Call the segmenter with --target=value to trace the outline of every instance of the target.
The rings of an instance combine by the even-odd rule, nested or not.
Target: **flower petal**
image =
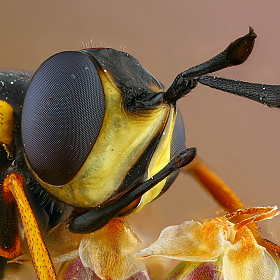
[[[227,226],[225,219],[216,218],[207,221],[202,224],[198,222],[190,221],[185,222],[180,225],[167,227],[161,233],[157,241],[147,248],[136,254],[137,257],[143,258],[155,256],[161,256],[187,261],[201,262],[215,260],[222,252],[222,246],[224,243],[224,235],[228,233],[224,232]]]
[[[87,235],[82,239],[79,250],[79,254],[82,262],[85,267],[89,267],[102,279],[107,279],[118,280],[125,279],[142,270],[145,271],[144,266],[140,261],[136,259],[134,255],[140,242],[140,240],[128,223],[121,219],[115,218],[109,223],[97,231]]]
[[[47,247],[52,259],[53,263],[58,263],[66,261],[71,260],[79,256],[79,246],[81,241],[85,234],[75,234],[70,232],[66,227],[66,223],[62,222],[53,228],[43,237],[45,241]],[[31,257],[29,252],[26,254],[22,255],[11,261],[11,262],[20,263],[24,264],[31,263]]]
[[[279,270],[275,262],[271,256],[264,247],[258,245],[251,231],[246,227],[242,227],[238,232],[238,236],[236,236],[236,243],[229,246],[225,251],[224,261],[223,274],[225,280],[256,280],[254,279],[263,280],[273,280],[280,279],[279,274]]]

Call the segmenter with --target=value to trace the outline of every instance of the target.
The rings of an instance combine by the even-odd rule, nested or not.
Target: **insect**
[[[213,58],[178,75],[167,90],[129,54],[108,48],[97,48],[63,52],[56,54],[45,61],[33,75],[17,72],[13,73],[3,72],[0,76],[0,154],[1,158],[0,171],[2,190],[0,205],[0,255],[7,259],[12,259],[20,254],[20,240],[16,214],[16,203],[13,198],[24,194],[15,192],[16,186],[23,186],[25,191],[33,184],[64,204],[72,206],[73,210],[67,219],[68,229],[74,233],[88,233],[98,230],[115,217],[138,211],[145,205],[163,194],[175,180],[180,168],[191,162],[196,155],[196,148],[185,148],[185,135],[183,122],[176,101],[190,92],[199,83],[228,92],[249,98],[272,107],[280,107],[279,86],[256,84],[230,80],[206,75],[224,68],[241,64],[247,59],[253,48],[256,35],[251,27],[249,33],[233,42],[222,52]],[[37,254],[43,245],[34,246],[30,239],[35,236],[41,239],[39,228],[27,238],[33,261],[40,279],[45,275],[41,265],[35,262],[39,258],[32,254]],[[24,205],[18,205],[27,236],[31,230],[25,214]],[[48,258],[46,249],[43,254],[43,259]],[[33,196],[32,192],[27,195],[31,201]],[[38,211],[45,211],[42,206]],[[56,275],[51,268],[51,274]]]

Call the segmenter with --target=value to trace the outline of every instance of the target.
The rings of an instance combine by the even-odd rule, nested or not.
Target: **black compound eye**
[[[184,122],[179,107],[177,107],[177,115],[172,135],[170,151],[170,158],[172,159],[178,155],[183,151],[186,149],[185,142],[186,144],[185,129]],[[179,169],[178,171],[173,172],[167,179],[166,183],[163,188],[161,192],[161,194],[162,194],[168,190],[177,177],[179,173]]]
[[[186,144],[185,129],[183,118],[181,113],[179,107],[177,107],[177,115],[173,131],[172,135],[171,144],[170,158],[172,159],[186,149],[185,142]]]
[[[82,53],[71,51],[56,54],[44,62],[36,72],[28,88],[23,107],[22,122],[22,135],[25,152],[29,163],[34,171],[41,180],[53,185],[62,185],[68,183],[78,172],[88,156],[99,134],[103,121],[105,113],[105,98],[102,85],[97,71],[93,63],[88,56]]]

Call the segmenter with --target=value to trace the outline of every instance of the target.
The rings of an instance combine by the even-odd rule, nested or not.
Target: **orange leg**
[[[56,273],[54,268],[48,251],[45,245],[43,240],[37,223],[34,215],[22,187],[23,183],[22,178],[18,175],[13,173],[6,177],[3,183],[3,187],[9,190],[13,195],[17,203],[18,208],[20,213],[24,228],[29,248],[34,266],[36,270],[37,275],[40,280],[47,279],[45,280],[57,279]]]
[[[190,165],[187,165],[184,169],[185,172],[190,172],[211,194],[214,198],[222,207],[225,211],[230,212],[234,212],[239,209],[243,209],[244,205],[238,197],[224,181],[215,173],[211,169],[200,157],[196,157]]]
[[[11,260],[19,256],[21,252],[21,244],[16,211],[17,205],[16,207],[16,202],[11,192],[5,187],[0,185],[2,193],[1,208],[1,214],[4,215],[0,218],[6,221],[1,224],[1,232],[5,231],[5,237],[1,235],[1,239],[4,238],[3,244],[1,241],[0,252],[0,256],[5,258]],[[8,241],[5,239],[9,239]]]
[[[220,205],[224,210],[230,213],[235,212],[240,209],[244,209],[245,207],[239,198],[231,188],[199,157],[196,157],[191,164],[186,166],[184,169],[185,172],[190,172],[190,174],[194,176],[202,185],[207,190],[208,190],[213,197]],[[260,239],[260,233],[256,223],[252,223],[247,226],[252,230],[252,231],[256,239]],[[235,222],[239,222],[243,219],[240,217],[235,217]]]

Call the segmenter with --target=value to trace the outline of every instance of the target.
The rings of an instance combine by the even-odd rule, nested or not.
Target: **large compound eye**
[[[177,115],[173,131],[172,136],[171,143],[170,158],[172,159],[186,149],[186,144],[185,146],[186,141],[185,132],[185,128],[183,118],[181,113],[179,107],[177,107]]]
[[[186,144],[185,129],[184,122],[179,107],[177,107],[177,115],[172,135],[170,150],[170,158],[172,159],[186,149],[186,147],[185,142]],[[179,173],[179,170],[178,170],[169,175],[165,184],[160,194],[160,195],[167,191],[177,177]]]
[[[102,85],[97,71],[91,59],[86,55],[79,52],[69,51],[56,54],[44,62],[36,72],[30,83],[24,102],[22,118],[22,136],[26,157],[31,167],[40,179],[52,185],[63,185],[70,181],[78,172],[88,156],[99,134],[102,125],[105,112],[105,98]]]

